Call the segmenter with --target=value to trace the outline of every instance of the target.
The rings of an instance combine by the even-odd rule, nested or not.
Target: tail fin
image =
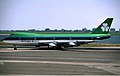
[[[92,34],[108,34],[110,28],[113,20],[113,18],[107,18],[104,22],[93,31]]]

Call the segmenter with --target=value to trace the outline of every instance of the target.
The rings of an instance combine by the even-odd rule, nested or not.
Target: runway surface
[[[55,50],[44,48],[24,48],[22,47],[17,50],[13,50],[13,48],[5,48],[1,47],[0,50],[0,75],[120,75],[120,47],[111,47],[113,48],[105,47],[95,47],[97,48],[92,47],[88,47],[84,48],[85,47],[77,48],[68,48],[64,50]]]

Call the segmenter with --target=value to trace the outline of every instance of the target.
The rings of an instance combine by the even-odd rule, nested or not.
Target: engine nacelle
[[[76,44],[73,42],[69,42],[70,47],[71,46],[75,46]]]
[[[57,45],[54,43],[49,43],[50,48],[51,47],[55,47]]]

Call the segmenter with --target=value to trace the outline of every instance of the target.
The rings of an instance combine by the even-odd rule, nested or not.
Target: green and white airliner
[[[111,26],[113,19],[114,18],[107,18],[104,22],[97,27],[92,33],[86,34],[77,34],[79,33],[75,34],[71,33],[70,35],[70,33],[68,34],[64,33],[60,34],[53,33],[49,34],[41,34],[33,33],[19,32],[15,32],[11,33],[11,35],[3,39],[3,42],[11,44],[14,46],[14,50],[17,50],[17,47],[15,46],[20,45],[34,46],[38,47],[43,46],[48,46],[48,48],[51,47],[60,48],[71,47],[76,46],[80,46],[81,44],[85,44],[93,42],[99,40],[110,38],[109,30]]]

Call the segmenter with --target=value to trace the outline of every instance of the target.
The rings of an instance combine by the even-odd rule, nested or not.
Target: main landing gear
[[[66,48],[63,46],[56,46],[52,47],[48,46],[48,49],[60,50],[64,50]]]

